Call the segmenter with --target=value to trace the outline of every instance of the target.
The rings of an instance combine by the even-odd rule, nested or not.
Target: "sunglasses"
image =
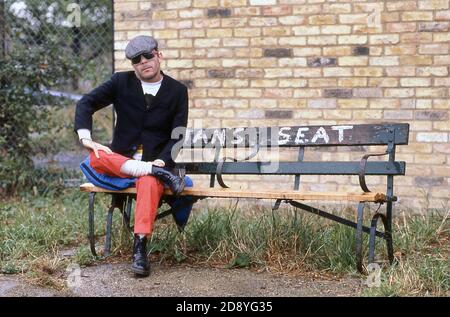
[[[150,60],[154,58],[156,54],[152,53],[151,53],[145,52],[147,53],[143,53],[131,59],[132,64],[137,64],[141,62],[141,57],[143,57],[148,60]]]

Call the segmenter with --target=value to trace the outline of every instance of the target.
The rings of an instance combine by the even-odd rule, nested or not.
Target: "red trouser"
[[[134,232],[137,234],[143,234],[150,235],[152,232],[155,219],[156,219],[158,206],[164,190],[164,184],[154,176],[148,175],[146,176],[138,177],[136,182],[137,198],[135,213],[135,217]],[[102,173],[111,176],[127,178],[131,176],[119,172],[121,167],[130,158],[128,158],[116,153],[111,154],[107,154],[103,151],[98,151],[100,158],[97,158],[93,152],[90,153],[90,164],[98,173]]]

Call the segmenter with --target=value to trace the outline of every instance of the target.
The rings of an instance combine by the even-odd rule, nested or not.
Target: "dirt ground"
[[[348,296],[360,296],[363,288],[362,279],[358,278],[329,279],[280,275],[267,272],[256,272],[246,269],[231,269],[196,267],[185,265],[170,266],[156,263],[152,265],[151,275],[147,278],[136,278],[129,268],[131,263],[120,263],[116,264],[102,264],[85,268],[81,268],[77,277],[70,280],[68,290],[60,291],[32,285],[19,275],[0,275],[0,297],[34,297],[61,296],[78,297],[115,296],[182,297],[203,297],[207,296],[224,297],[270,297]]]

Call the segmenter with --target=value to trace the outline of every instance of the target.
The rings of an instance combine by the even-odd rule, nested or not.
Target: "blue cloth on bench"
[[[96,186],[111,190],[121,190],[135,186],[136,178],[122,178],[109,176],[95,171],[90,164],[90,160],[88,156],[80,165],[80,167],[83,173],[90,182]],[[194,197],[190,196],[181,196],[177,197],[168,197],[167,202],[172,209],[175,222],[180,228],[184,228],[189,218],[193,205],[195,202]],[[193,182],[191,178],[185,175],[185,187],[193,187]]]
[[[91,167],[90,163],[90,159],[88,156],[82,163],[81,161],[80,167],[83,173],[90,182],[96,186],[107,189],[112,190],[122,190],[131,187],[135,186],[136,178],[126,178],[114,177],[103,174],[96,172],[94,168]]]

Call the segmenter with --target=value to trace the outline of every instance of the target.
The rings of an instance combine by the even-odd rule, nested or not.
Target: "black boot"
[[[143,276],[148,276],[150,273],[150,266],[147,255],[147,237],[139,237],[139,235],[135,234],[134,238],[133,261],[132,266],[132,270],[135,274]]]
[[[174,174],[167,170],[163,168],[153,165],[152,168],[152,175],[156,176],[157,177],[164,183],[169,186],[169,187],[174,194],[174,195],[178,196],[184,189],[185,185],[184,178]]]

